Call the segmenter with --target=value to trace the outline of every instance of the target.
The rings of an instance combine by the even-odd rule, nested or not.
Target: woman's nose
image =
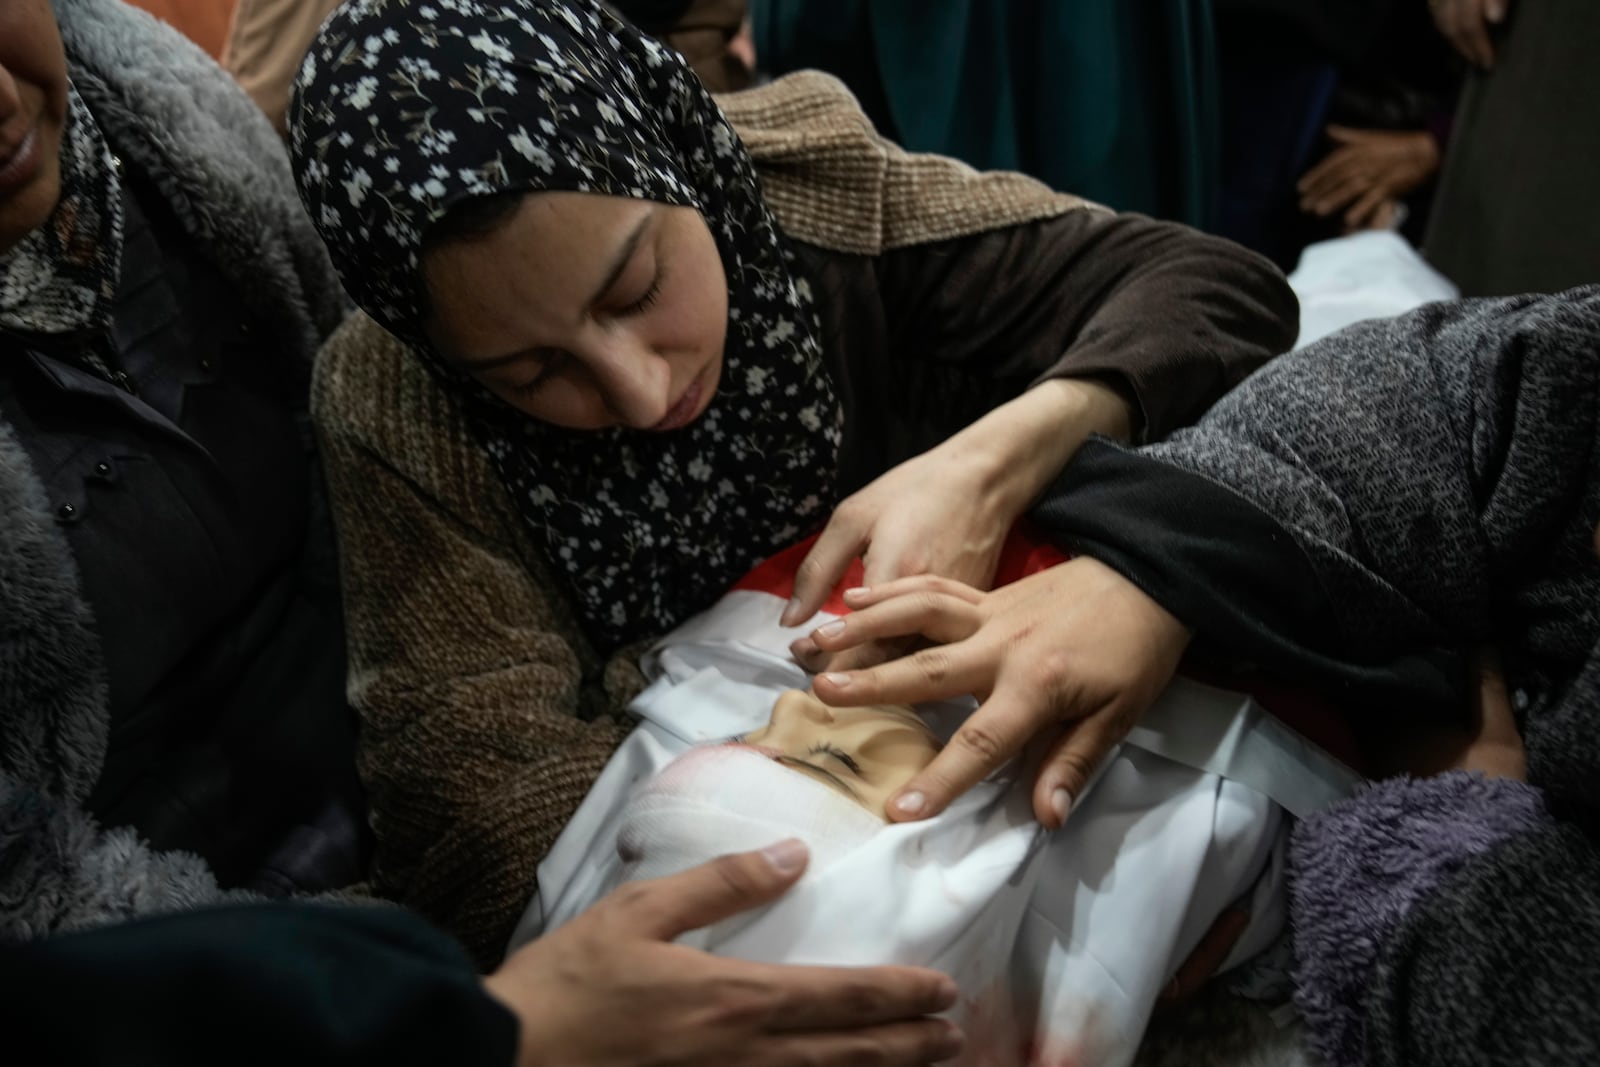
[[[673,404],[671,368],[667,361],[645,347],[624,342],[610,344],[594,363],[596,380],[606,408],[619,423],[637,429],[647,429],[659,423],[667,414]]]

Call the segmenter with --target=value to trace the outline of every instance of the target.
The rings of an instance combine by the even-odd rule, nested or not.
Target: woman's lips
[[[703,382],[704,370],[689,386],[661,420],[650,428],[654,433],[678,429],[692,421],[698,413],[704,388]]]
[[[0,195],[16,191],[34,179],[40,168],[41,156],[39,150],[38,126],[34,125],[8,154],[0,158]]]

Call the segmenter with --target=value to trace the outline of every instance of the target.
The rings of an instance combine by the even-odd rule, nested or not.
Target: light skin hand
[[[660,1067],[707,1064],[759,1067],[821,1063],[852,1063],[913,1067],[950,1058],[960,1050],[960,1034],[951,1023],[927,1016],[951,1007],[958,995],[954,982],[937,972],[905,967],[845,968],[782,966],[723,959],[671,943],[676,936],[773,901],[797,881],[807,862],[803,844],[791,840],[759,852],[726,856],[680,875],[622,886],[571,923],[514,953],[484,985],[517,1016],[520,1026],[517,1067]]]
[[[854,610],[837,630],[812,635],[825,650],[837,651],[865,642],[918,634],[937,645],[867,670],[821,674],[813,681],[815,695],[830,704],[913,703],[975,694],[982,704],[932,762],[888,806],[889,817],[898,821],[930,817],[1032,743],[1054,733],[1035,774],[1031,805],[1045,826],[1059,827],[1097,768],[1170,680],[1192,636],[1187,627],[1117,572],[1093,559],[1079,558],[988,593],[947,579],[919,576],[845,594]]]
[[[1440,161],[1439,147],[1431,134],[1425,131],[1360,130],[1334,125],[1328,127],[1327,135],[1340,146],[1305,174],[1297,184],[1302,210],[1324,217],[1343,210],[1346,231],[1374,227],[1393,215],[1383,209],[1420,187],[1437,172]]]
[[[1495,58],[1490,29],[1503,23],[1509,11],[1510,0],[1428,0],[1431,13],[1437,29],[1467,61],[1484,70],[1491,69]]]
[[[890,470],[841,504],[797,571],[794,596],[783,615],[783,625],[797,625],[818,611],[854,559],[864,557],[864,584],[874,587],[899,578],[925,574],[949,578],[978,589],[990,586],[1005,538],[1013,524],[1093,432],[1126,440],[1132,423],[1128,403],[1114,388],[1093,380],[1062,379],[1044,382],[998,408],[937,447]],[[864,642],[835,657],[804,637],[791,647],[798,661],[811,670],[846,670],[872,665],[906,650],[905,643]]]

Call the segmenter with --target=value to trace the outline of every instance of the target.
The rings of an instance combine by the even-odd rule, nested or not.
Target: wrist
[[[952,451],[979,465],[979,482],[991,488],[1000,507],[1018,516],[1027,509],[1089,436],[1097,434],[1126,442],[1132,430],[1131,403],[1114,387],[1096,379],[1065,378],[1045,380],[977,421],[947,442]]]
[[[504,977],[503,969],[480,979],[485,993],[511,1015],[516,1029],[515,1055],[508,1067],[525,1067],[533,1062],[526,1021],[511,991],[511,983]]]

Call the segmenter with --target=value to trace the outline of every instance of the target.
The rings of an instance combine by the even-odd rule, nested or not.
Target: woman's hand
[[[1438,170],[1441,152],[1432,134],[1425,131],[1359,130],[1331,124],[1326,134],[1340,146],[1306,173],[1297,184],[1301,210],[1325,217],[1343,209],[1345,230],[1379,227],[1392,217],[1393,205],[1430,179]]]
[[[1092,432],[1126,439],[1131,419],[1127,401],[1110,386],[1091,380],[1066,379],[1044,382],[992,412],[937,447],[896,467],[841,503],[797,572],[794,596],[783,616],[783,625],[798,625],[818,611],[855,557],[864,557],[864,583],[872,587],[900,578],[928,573],[981,589],[991,584],[1003,543],[1013,524]],[[832,658],[804,637],[792,648],[799,662],[811,669],[851,669],[882,661],[892,650],[874,641],[853,645],[849,656]]]
[[[912,703],[974,694],[983,702],[946,747],[887,807],[890,817],[900,821],[932,816],[1039,737],[1054,735],[1034,778],[1033,809],[1044,825],[1059,828],[1096,769],[1168,683],[1192,635],[1184,625],[1117,572],[1093,559],[1079,558],[988,593],[939,577],[910,578],[845,594],[855,613],[812,634],[823,649],[836,652],[866,642],[917,634],[940,644],[875,668],[849,673],[830,672],[814,678],[813,691],[829,705]]]
[[[1443,35],[1467,61],[1485,70],[1493,68],[1494,50],[1490,34],[1490,27],[1502,24],[1508,12],[1510,0],[1429,0],[1429,8],[1436,26]]]
[[[767,1065],[798,1063],[865,1063],[911,1067],[946,1059],[958,1053],[962,1036],[951,1023],[928,1016],[954,1004],[957,986],[944,974],[908,967],[838,968],[769,965],[720,958],[671,943],[676,936],[775,900],[796,881],[807,863],[804,845],[792,840],[758,852],[727,856],[676,876],[623,886],[567,925],[516,952],[484,985],[511,1009],[520,1023],[518,1066],[663,1067],[682,1064]]]

